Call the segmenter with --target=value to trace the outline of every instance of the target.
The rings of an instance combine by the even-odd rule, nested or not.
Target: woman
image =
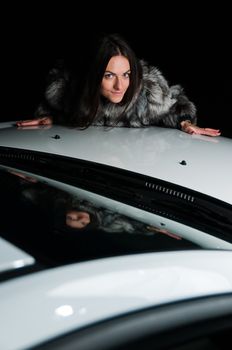
[[[86,71],[89,71],[82,86],[76,77],[75,69],[70,69],[61,59],[50,72],[44,98],[35,114],[35,119],[17,122],[18,126],[48,125],[54,123],[61,123],[85,128],[91,125],[138,127],[144,127],[153,125],[180,129],[191,134],[202,134],[212,136],[220,136],[220,130],[201,128],[196,125],[196,107],[186,96],[181,85],[169,86],[166,80],[158,69],[149,65],[145,61],[137,59],[134,53],[127,43],[117,34],[103,37],[98,46],[97,53],[93,54],[94,60]]]

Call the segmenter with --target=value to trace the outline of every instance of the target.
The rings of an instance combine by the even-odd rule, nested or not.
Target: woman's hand
[[[170,237],[178,240],[182,240],[183,239],[179,236],[168,231],[169,230],[159,228],[154,226],[147,226],[148,231],[150,231],[166,235]]]
[[[188,120],[181,122],[181,130],[187,133],[192,134],[197,134],[211,136],[220,136],[221,134],[220,130],[216,129],[208,128],[203,128],[196,126],[198,125],[194,125]]]
[[[19,121],[16,122],[16,125],[19,127],[36,126],[45,125],[51,125],[52,123],[52,118],[47,116],[47,117],[36,118],[34,119]]]

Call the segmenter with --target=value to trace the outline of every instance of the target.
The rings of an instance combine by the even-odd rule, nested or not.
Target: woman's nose
[[[122,87],[122,82],[120,78],[121,77],[116,77],[114,88],[118,90],[120,90]]]
[[[86,223],[86,225],[90,223],[90,218],[89,218],[85,217],[87,218],[82,218],[81,222],[82,221],[85,225]]]

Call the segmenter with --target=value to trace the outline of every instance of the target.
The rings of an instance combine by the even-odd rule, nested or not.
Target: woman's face
[[[66,225],[72,228],[81,229],[87,226],[90,222],[90,216],[87,212],[74,210],[71,210],[67,212],[66,217]]]
[[[109,61],[104,74],[101,85],[101,94],[112,103],[118,103],[122,101],[123,97],[129,86],[130,80],[130,65],[128,59],[123,56],[119,55],[117,56],[113,56]]]

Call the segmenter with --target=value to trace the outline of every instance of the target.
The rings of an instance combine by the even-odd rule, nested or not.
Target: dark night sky
[[[225,136],[232,137],[232,127],[230,121],[232,114],[228,103],[232,101],[232,92],[230,88],[230,66],[231,62],[230,45],[230,24],[226,10],[210,9],[204,13],[200,10],[187,5],[186,14],[180,14],[176,9],[176,16],[172,12],[172,8],[167,14],[164,10],[160,12],[153,12],[147,19],[146,24],[141,25],[141,14],[131,16],[130,21],[123,24],[123,18],[109,18],[109,14],[97,22],[93,22],[91,26],[81,25],[75,25],[75,21],[70,21],[71,25],[64,24],[53,18],[44,18],[42,22],[38,23],[38,18],[32,19],[20,27],[16,26],[3,37],[4,41],[2,55],[3,62],[2,69],[2,83],[4,87],[2,94],[2,106],[1,121],[29,118],[41,97],[47,72],[57,57],[67,57],[78,52],[78,47],[83,47],[93,40],[96,34],[102,31],[109,32],[118,32],[128,40],[139,58],[143,58],[160,69],[170,84],[182,84],[189,98],[196,104],[198,111],[198,125],[220,128]]]

